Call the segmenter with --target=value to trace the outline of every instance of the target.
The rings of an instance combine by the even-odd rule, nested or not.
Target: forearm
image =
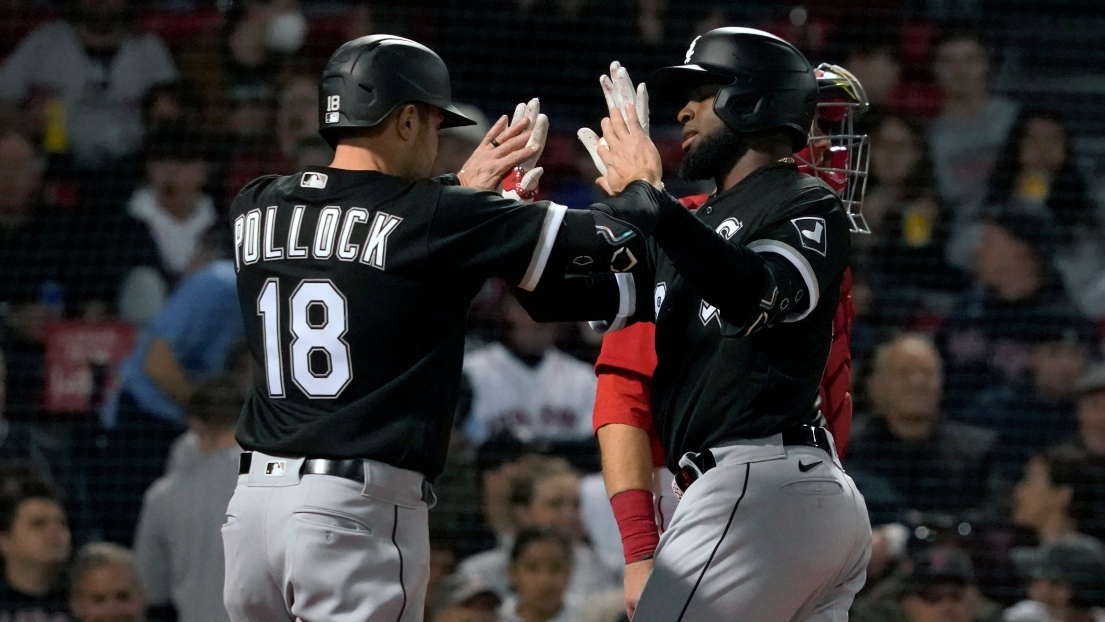
[[[617,494],[628,490],[641,489],[651,491],[654,469],[648,432],[642,428],[625,424],[608,424],[598,429],[597,436],[599,441],[604,479],[608,496],[612,498]]]
[[[175,402],[183,406],[187,404],[195,392],[195,386],[192,380],[179,363],[169,343],[161,338],[156,338],[151,345],[145,361],[144,370],[158,388]]]
[[[707,303],[719,309],[724,317],[740,325],[757,308],[767,281],[765,261],[760,255],[743,246],[731,244],[690,212],[681,209],[664,211],[653,236],[657,243],[673,263],[678,272]]]
[[[539,322],[574,322],[594,320],[606,320],[615,317],[619,308],[619,285],[614,274],[589,274],[569,277],[546,275],[532,292],[515,288],[514,294],[531,318]]]

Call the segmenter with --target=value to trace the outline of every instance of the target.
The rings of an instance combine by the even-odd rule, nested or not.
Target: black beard
[[[750,145],[726,126],[718,131],[703,138],[698,146],[686,154],[677,171],[678,176],[687,180],[716,180],[726,175],[747,151]]]

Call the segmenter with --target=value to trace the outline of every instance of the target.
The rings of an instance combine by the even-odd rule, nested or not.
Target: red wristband
[[[625,559],[627,564],[651,558],[658,545],[659,539],[659,532],[656,524],[653,506],[653,495],[651,491],[640,489],[632,489],[615,494],[610,501],[621,535]]]

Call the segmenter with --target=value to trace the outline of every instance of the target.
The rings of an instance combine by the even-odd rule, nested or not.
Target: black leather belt
[[[813,447],[824,450],[827,453],[832,454],[832,445],[829,439],[827,430],[823,427],[803,424],[786,429],[782,433],[783,444],[789,446],[799,446],[804,445]]]
[[[673,486],[677,497],[681,497],[690,485],[708,471],[716,466],[716,459],[712,452],[708,449],[700,453],[687,452],[680,461],[681,469],[674,475]],[[801,424],[787,429],[782,432],[782,441],[784,446],[808,446],[820,449],[832,456],[832,446],[826,429],[820,426]]]
[[[358,459],[333,460],[325,459],[308,459],[303,462],[300,473],[304,475],[311,474],[329,475],[355,481],[361,483],[365,483],[365,471],[364,460]],[[240,455],[239,474],[248,474],[252,463],[252,452],[245,452]]]

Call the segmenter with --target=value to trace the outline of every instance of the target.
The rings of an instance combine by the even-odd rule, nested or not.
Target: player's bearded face
[[[686,154],[678,169],[678,176],[690,180],[709,180],[718,179],[725,176],[748,149],[747,143],[725,125],[712,109],[718,87],[714,85],[707,85],[693,90],[690,95],[690,102],[679,112],[679,120],[684,126],[683,131],[686,138],[685,146]]]
[[[711,180],[723,177],[732,169],[748,149],[747,143],[727,127],[723,126],[712,133],[699,139],[688,151],[678,169],[678,176],[688,180]]]

